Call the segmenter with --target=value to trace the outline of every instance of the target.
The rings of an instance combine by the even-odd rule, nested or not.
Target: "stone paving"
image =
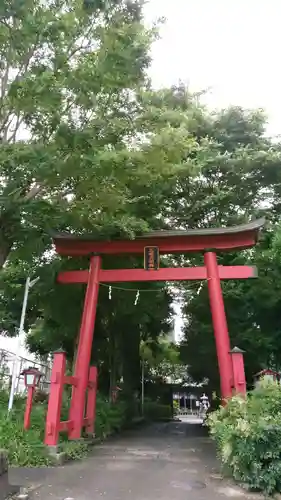
[[[152,425],[148,427],[128,432],[93,448],[91,455],[85,460],[71,463],[53,472],[51,476],[46,478],[41,486],[34,489],[30,496],[34,500],[96,500],[102,498],[109,500],[217,500],[230,498],[234,500],[260,497],[248,494],[243,490],[231,483],[221,478],[219,466],[216,461],[213,445],[207,435],[207,432],[194,417],[183,422],[174,422]]]

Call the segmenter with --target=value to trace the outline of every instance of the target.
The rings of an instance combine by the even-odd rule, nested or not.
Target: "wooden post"
[[[86,413],[86,427],[85,429],[87,434],[94,435],[95,429],[96,408],[97,386],[98,375],[96,366],[91,366],[89,372],[89,381],[87,398]]]
[[[64,383],[65,372],[66,362],[66,355],[64,351],[58,351],[54,353],[53,367],[52,370],[50,391],[46,421],[45,440],[45,444],[49,446],[57,446],[58,441],[59,437],[60,425],[60,419],[62,402]]]
[[[30,428],[30,420],[32,407],[33,401],[34,387],[28,387],[28,389],[26,405],[24,417],[24,429],[27,430]]]
[[[69,439],[80,439],[84,421],[85,401],[85,396],[88,384],[89,376],[89,368],[92,346],[95,321],[98,297],[99,285],[99,274],[101,266],[101,260],[100,256],[92,256],[90,263],[89,276],[85,299],[80,332],[74,376],[77,380],[77,384],[73,387],[70,411],[70,420],[74,423],[69,433]]]
[[[221,394],[222,400],[232,397],[232,369],[230,353],[230,342],[224,305],[220,281],[219,268],[217,262],[217,258],[215,252],[206,252],[204,258],[206,267],[210,302],[216,346],[220,376]]]
[[[236,347],[229,351],[232,359],[233,375],[233,383],[235,391],[235,394],[240,394],[245,396],[247,391],[246,386],[246,381],[244,365],[244,359],[243,357],[244,351]]]

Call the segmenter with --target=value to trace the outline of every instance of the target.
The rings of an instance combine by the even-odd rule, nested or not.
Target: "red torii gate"
[[[216,251],[230,251],[252,247],[256,244],[260,228],[264,225],[264,218],[236,227],[200,229],[183,231],[154,231],[131,240],[95,241],[89,236],[78,236],[62,233],[54,235],[53,239],[57,253],[63,256],[90,256],[89,270],[69,271],[61,272],[58,276],[58,283],[83,283],[87,285],[79,338],[74,377],[65,377],[65,353],[55,354],[51,383],[51,387],[46,424],[45,444],[53,447],[57,444],[59,431],[68,430],[70,440],[80,438],[83,426],[90,434],[94,431],[96,386],[97,376],[96,367],[89,367],[92,345],[98,297],[99,283],[158,281],[208,280],[208,287],[221,384],[221,395],[224,400],[232,396],[234,387],[241,387],[241,392],[245,391],[245,381],[242,377],[239,383],[239,365],[241,369],[241,358],[234,369],[232,365],[231,349],[220,281],[222,279],[241,279],[257,277],[256,268],[251,266],[221,266],[217,264]],[[160,254],[171,254],[193,252],[203,252],[205,266],[189,268],[161,268],[156,270],[136,269],[120,269],[106,270],[101,267],[102,255],[143,255],[145,247],[157,247]],[[73,385],[72,397],[68,422],[60,422],[60,416],[63,386],[67,383]],[[88,402],[85,416],[85,403],[88,388]],[[233,350],[234,354],[240,355],[240,350]]]

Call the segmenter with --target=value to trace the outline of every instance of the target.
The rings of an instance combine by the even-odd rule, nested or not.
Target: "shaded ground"
[[[19,487],[11,485],[10,486],[8,475],[8,473],[6,473],[0,476],[0,500],[3,500],[10,495],[18,492],[19,491]]]
[[[248,497],[244,491],[222,479],[215,458],[214,448],[208,437],[205,429],[195,424],[194,416],[192,421],[158,424],[126,433],[99,446],[95,446],[91,455],[86,459],[55,470],[50,477],[45,479],[43,484],[31,493],[31,499],[36,500],[95,500],[102,497],[108,500],[217,500],[230,497],[235,500]],[[248,495],[253,499],[254,495]]]

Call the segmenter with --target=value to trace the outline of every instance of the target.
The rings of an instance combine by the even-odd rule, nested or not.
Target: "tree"
[[[253,280],[235,280],[222,282],[223,295],[232,347],[237,346],[245,350],[245,363],[247,379],[250,386],[253,382],[253,375],[261,369],[269,367],[279,371],[281,365],[280,350],[280,305],[281,296],[280,285],[281,271],[279,254],[276,250],[275,241],[276,229],[274,225],[263,232],[261,240],[256,248],[249,251],[224,256],[220,259],[220,263],[226,265],[256,265],[258,269],[258,278]],[[189,365],[191,375],[197,380],[206,375],[216,390],[219,385],[219,381],[214,336],[211,318],[207,287],[205,283],[201,288],[194,288],[192,293],[190,289],[185,308],[186,319],[185,338],[181,349],[183,358]]]
[[[189,166],[185,161],[185,150],[196,146],[195,142],[177,126],[185,118],[180,116],[171,128],[170,116],[152,103],[145,72],[149,62],[148,48],[155,32],[146,30],[142,23],[140,2],[92,2],[85,5],[79,0],[41,2],[37,0],[9,1],[2,6],[0,30],[1,48],[1,69],[0,121],[1,137],[0,160],[1,169],[0,244],[0,267],[5,264],[1,274],[1,327],[7,334],[14,335],[18,324],[22,300],[22,286],[26,276],[35,272],[42,279],[30,293],[25,329],[33,328],[28,342],[34,351],[43,355],[60,345],[73,357],[83,298],[82,287],[66,291],[64,296],[55,285],[55,273],[68,264],[53,257],[49,229],[65,229],[81,233],[90,230],[94,237],[133,236],[136,232],[160,225],[158,207],[165,198],[161,185],[176,181],[175,172],[189,172]],[[144,336],[149,328],[157,336],[160,324],[161,332],[169,313],[169,298],[161,304],[163,317],[159,318],[149,307],[135,320],[136,315],[119,306],[118,312],[122,319],[115,320],[116,312],[101,318],[97,328],[102,333],[96,337],[106,358],[110,330],[123,328],[122,353],[127,350],[128,320],[135,339],[134,353],[137,357],[140,325]],[[125,380],[136,380],[125,367],[128,362],[124,355]]]
[[[220,263],[225,265],[246,264],[257,264],[259,272],[258,280],[228,281],[223,283],[223,291],[232,344],[245,349],[245,355],[247,377],[250,384],[255,372],[266,365],[279,366],[279,299],[280,265],[273,252],[272,239],[276,233],[276,225],[280,212],[280,144],[273,143],[264,137],[264,119],[261,113],[246,112],[238,108],[232,108],[213,116],[209,123],[204,124],[205,131],[209,130],[208,141],[205,154],[201,156],[201,175],[185,181],[179,186],[179,198],[171,197],[172,203],[169,207],[169,212],[175,215],[174,222],[184,227],[200,227],[233,225],[264,214],[272,222],[262,234],[262,238],[256,249],[219,256]],[[188,283],[185,287],[185,338],[181,350],[182,359],[188,364],[191,375],[198,381],[207,376],[215,389],[219,386],[219,381],[215,345],[206,284]],[[181,260],[181,266],[186,262],[195,264],[202,263],[202,257],[198,255],[191,258]],[[201,136],[205,142],[206,135],[201,130]]]
[[[30,341],[37,352],[52,349],[59,339],[72,357],[75,339],[82,304],[83,288],[68,287],[63,298],[54,286],[54,275],[58,270],[87,267],[87,260],[59,260],[49,253],[50,238],[45,231],[48,225],[78,233],[91,232],[95,238],[133,237],[146,229],[203,227],[238,223],[261,214],[270,214],[274,224],[280,212],[280,145],[272,142],[263,135],[265,121],[262,113],[233,108],[219,113],[210,113],[183,86],[155,91],[149,88],[144,76],[144,66],[139,65],[138,77],[132,75],[130,65],[135,53],[128,48],[130,56],[126,73],[119,74],[122,82],[117,89],[115,66],[99,75],[100,94],[93,114],[86,124],[81,119],[67,118],[61,135],[59,128],[48,141],[47,150],[53,162],[48,172],[56,181],[44,195],[32,213],[20,212],[20,225],[27,221],[24,229],[25,241],[31,244],[24,247],[19,236],[14,245],[15,250],[3,272],[2,327],[10,333],[19,309],[18,288],[8,275],[20,276],[20,269],[32,271],[35,267],[44,277],[40,285],[40,300],[32,294],[28,316],[29,325],[36,323]],[[136,309],[126,304],[112,301],[113,309],[108,308],[106,293],[101,300],[95,347],[104,368],[108,372],[117,361],[109,362],[108,352],[118,353],[118,375],[122,372],[131,388],[136,387],[140,377],[139,350],[140,339],[157,338],[167,323],[171,298],[160,300],[156,306],[148,300],[138,316]],[[186,302],[186,336],[188,352],[182,360],[201,381],[207,375],[213,380],[217,375],[215,354],[206,288],[199,289],[198,283],[188,283],[183,289]],[[223,286],[230,310],[232,338],[248,339],[250,348],[251,332],[261,329],[262,317],[258,321],[260,306],[250,290],[250,282],[228,283]],[[265,236],[262,253],[246,252],[223,256],[220,261],[227,264],[250,262],[253,256],[267,267],[264,260],[271,256],[269,235],[274,231],[274,227]],[[102,26],[99,30],[110,44],[120,26],[120,9],[117,13],[106,19],[106,27]],[[134,35],[142,48],[141,62],[146,58],[149,35],[142,30],[139,19],[133,25],[139,29]],[[190,265],[202,262],[202,255],[188,255],[171,258],[172,264]],[[91,88],[93,66],[80,66],[75,81],[83,75]],[[66,170],[60,170],[61,160],[67,150],[71,175],[64,177]],[[267,282],[268,298],[266,307],[274,306],[277,312],[277,303],[270,294],[271,287],[265,275],[263,289]],[[123,267],[124,261],[117,259],[104,259],[104,267]],[[125,267],[138,267],[143,264],[137,259],[127,259]],[[131,47],[128,37],[131,27],[125,24],[124,45]],[[266,353],[272,355],[273,330],[271,331]],[[262,362],[254,348],[252,358],[256,366]],[[33,142],[28,144],[29,152],[35,152],[37,145]],[[76,304],[66,317],[65,312],[71,303]],[[260,356],[264,352],[265,340],[259,347]],[[126,9],[122,7],[122,20],[126,19]],[[39,246],[37,228],[45,228],[40,234]],[[262,299],[262,290],[254,292]],[[211,370],[206,365],[206,359],[210,360]],[[199,344],[204,337],[204,350]],[[272,260],[272,273],[276,267]],[[117,49],[116,60],[121,56]],[[104,96],[111,95],[108,102]]]
[[[54,287],[55,276],[58,271],[73,266],[88,266],[87,261],[82,259],[75,263],[56,259],[50,251],[50,237],[45,231],[47,225],[53,224],[57,229],[67,228],[78,233],[90,230],[95,238],[105,238],[124,234],[131,237],[142,228],[159,228],[167,225],[158,209],[165,203],[168,192],[175,188],[180,176],[194,175],[195,168],[192,163],[186,156],[186,152],[196,151],[198,145],[188,132],[188,121],[180,109],[169,109],[170,104],[162,92],[157,93],[140,88],[135,90],[130,109],[116,109],[116,119],[125,113],[131,124],[132,142],[127,134],[125,142],[124,130],[121,126],[116,130],[115,143],[110,142],[112,123],[104,118],[104,135],[101,141],[90,145],[95,156],[95,168],[100,169],[100,177],[98,181],[97,170],[91,170],[94,165],[87,163],[88,172],[97,184],[94,198],[89,178],[87,182],[88,188],[81,197],[76,189],[80,184],[73,183],[71,190],[66,193],[70,198],[64,197],[64,212],[60,204],[59,218],[55,216],[56,204],[46,198],[35,206],[29,218],[22,219],[20,214],[20,223],[25,235],[25,247],[19,237],[7,264],[1,275],[2,287],[2,301],[1,328],[9,334],[14,334],[14,328],[18,323],[21,304],[21,276],[35,272],[41,276],[39,284],[30,296],[26,327],[33,325],[36,319],[43,319],[44,329],[55,331],[59,321],[55,319],[67,308],[71,294],[76,306],[64,320],[59,329],[63,344],[69,353],[73,353],[73,334],[63,333],[71,330],[82,304],[82,295],[78,286],[76,292],[66,292],[65,299],[58,300]],[[94,133],[97,113],[105,109],[96,107],[94,117],[86,129],[78,126],[71,131],[76,145],[76,150],[69,149],[76,158],[79,138],[85,133]],[[37,335],[38,343],[36,349],[40,352],[50,348],[58,338],[49,331],[47,337]],[[118,206],[112,202],[112,193],[106,182],[109,162],[115,166],[113,186],[118,196]],[[96,199],[103,189],[111,199],[99,198],[94,213],[87,202],[91,198]],[[104,266],[115,267],[121,264],[114,260],[104,260]],[[38,232],[40,224],[40,244],[38,245]],[[131,259],[132,266],[141,264]],[[135,107],[138,111],[132,124]],[[84,153],[78,150],[83,162]],[[28,146],[33,152],[34,143]],[[194,106],[190,96],[190,107]],[[121,199],[124,193],[124,206]],[[41,221],[46,215],[46,222]],[[48,314],[49,308],[53,313]]]
[[[175,344],[170,343],[167,339],[159,337],[155,342],[151,338],[146,341],[142,341],[140,345],[140,355],[143,362],[147,364],[154,376],[160,378],[169,377],[173,375],[175,371],[175,367],[179,362],[179,353],[177,348]]]
[[[135,170],[126,168],[126,143],[135,135],[134,116],[139,108],[134,96],[138,88],[145,86],[145,71],[149,62],[148,50],[153,34],[142,26],[140,4],[138,0],[127,3],[122,1],[94,2],[85,10],[82,0],[51,0],[45,3],[38,0],[8,0],[1,6],[0,37],[0,135],[1,139],[0,156],[1,173],[0,194],[0,267],[4,265],[11,251],[27,258],[36,257],[50,247],[49,227],[66,228],[70,226],[79,230],[93,228],[98,232],[107,223],[107,232],[134,229],[139,223],[126,210],[132,197],[128,186],[136,174]]]

